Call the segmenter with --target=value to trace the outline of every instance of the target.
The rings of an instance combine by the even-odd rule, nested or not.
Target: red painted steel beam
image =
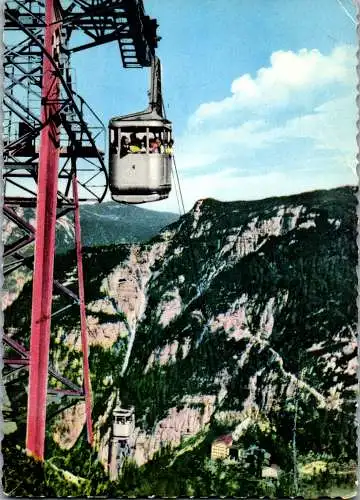
[[[35,232],[35,228],[21,217],[17,215],[17,214],[13,209],[6,205],[4,205],[3,208],[3,212],[5,216],[24,230],[30,234],[34,234]]]
[[[29,360],[27,359],[23,359],[19,358],[13,359],[12,359],[7,358],[3,359],[4,364],[13,365],[23,365],[25,366],[29,364]]]
[[[38,185],[36,220],[35,252],[32,303],[30,350],[29,381],[26,446],[28,453],[38,460],[44,460],[44,455],[46,413],[46,400],[47,392],[52,300],[55,240],[59,153],[59,128],[50,118],[57,113],[59,106],[59,80],[48,57],[44,53],[43,62],[41,122],[46,124],[41,131],[40,141]],[[56,49],[57,32],[59,28],[55,14],[54,0],[46,0],[45,9],[45,22],[44,47],[47,53],[53,56]]]
[[[48,394],[64,396],[74,396],[83,398],[83,393],[81,390],[77,391],[64,389],[52,388],[48,390]]]
[[[3,255],[4,258],[9,256],[17,252],[34,241],[34,239],[35,239],[33,235],[29,236],[28,236],[21,238],[13,243],[8,245],[5,245]]]
[[[75,174],[72,179],[73,187],[73,193],[75,208],[74,216],[76,251],[77,258],[78,280],[80,307],[81,335],[81,340],[83,359],[83,366],[84,388],[86,414],[87,436],[89,444],[93,445],[93,435],[91,409],[92,404],[91,397],[91,388],[88,355],[88,342],[86,322],[85,297],[84,290],[84,279],[82,257],[81,232],[79,202],[77,180]]]
[[[24,346],[12,338],[5,334],[3,336],[3,342],[5,343],[14,350],[18,353],[26,358],[27,358],[29,357],[29,353]]]

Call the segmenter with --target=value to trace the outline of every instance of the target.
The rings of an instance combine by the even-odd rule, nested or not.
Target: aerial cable
[[[185,214],[184,210],[183,212],[180,204],[180,196],[178,191],[178,187],[176,183],[176,178],[174,172],[174,170],[172,170],[172,176],[174,184],[175,192],[177,200],[178,210],[180,217]]]
[[[176,183],[178,187],[180,200],[181,202],[181,207],[183,212],[183,216],[186,213],[183,196],[182,194],[180,182],[177,168],[174,154],[172,157],[173,161],[175,175],[174,176]]]
[[[341,0],[337,0],[337,2],[342,9],[350,20],[356,25],[356,21],[353,16],[352,16],[348,10],[344,5]]]

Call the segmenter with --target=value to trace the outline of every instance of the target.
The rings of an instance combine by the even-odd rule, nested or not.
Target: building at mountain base
[[[231,434],[227,435],[223,435],[214,440],[211,446],[211,459],[213,460],[224,459],[229,458],[230,454],[230,449],[232,445],[233,440]]]

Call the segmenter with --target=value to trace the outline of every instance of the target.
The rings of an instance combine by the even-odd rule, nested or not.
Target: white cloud
[[[259,69],[255,78],[244,74],[232,82],[232,95],[218,102],[201,104],[190,118],[187,130],[176,142],[177,163],[180,170],[199,174],[199,169],[204,168],[214,171],[235,166],[245,172],[253,171],[262,174],[267,171],[282,171],[294,168],[294,161],[300,165],[310,156],[325,168],[323,156],[327,156],[327,170],[335,167],[342,170],[355,167],[356,141],[356,118],[355,91],[356,79],[354,46],[336,47],[329,55],[322,54],[317,50],[302,50],[297,53],[281,51],[272,54],[270,67]],[[202,186],[198,186],[198,198],[202,197]]]
[[[213,119],[233,110],[255,109],[282,106],[289,104],[296,94],[303,92],[310,93],[330,84],[353,85],[355,79],[354,48],[346,46],[342,46],[334,49],[330,55],[323,55],[317,50],[302,49],[297,53],[290,51],[277,51],[272,54],[270,60],[271,66],[259,69],[255,78],[248,74],[243,75],[233,81],[231,87],[232,95],[220,101],[201,104],[189,121],[190,128],[199,124],[206,120]]]
[[[221,200],[246,200],[297,193],[317,189],[329,189],[337,186],[357,183],[355,171],[356,155],[356,60],[354,47],[344,46],[335,48],[329,55],[324,55],[317,50],[279,51],[272,54],[269,67],[259,69],[255,77],[245,74],[234,80],[231,86],[231,95],[220,101],[201,104],[190,118],[187,129],[182,136],[176,138],[176,158],[186,210],[190,209],[198,198],[212,197]],[[179,211],[174,188],[170,198],[154,205],[153,209]]]
[[[245,177],[239,177],[234,169],[227,169],[220,172],[199,175],[189,178],[180,178],[182,194],[186,211],[190,210],[196,201],[201,198],[213,198],[223,201],[262,199],[268,197],[279,196],[320,189],[330,189],[341,185],[352,184],[355,180],[355,174],[349,168],[341,172],[331,169],[325,177],[322,171],[314,171],[312,166],[295,165],[293,169],[286,172],[274,171],[263,174],[255,174]],[[179,213],[179,208],[174,185],[169,199],[155,203],[147,208],[163,211],[168,211]]]
[[[356,122],[356,104],[354,96],[350,95],[329,101],[315,108],[313,113],[298,117],[288,121],[282,129],[278,130],[279,135],[289,138],[308,138],[313,140],[317,149],[323,149],[336,150],[345,154],[351,154],[356,146],[356,136],[355,132]]]
[[[188,132],[178,141],[177,151],[177,163],[182,170],[213,166],[218,164],[220,169],[231,159],[233,164],[237,162],[238,166],[251,168],[251,164],[245,165],[243,158],[246,152],[250,152],[255,155],[266,154],[268,148],[283,148],[285,142],[292,143],[295,152],[296,148],[296,141],[300,139],[307,139],[311,141],[314,155],[322,151],[332,151],[337,156],[350,157],[355,164],[356,140],[356,106],[354,94],[334,99],[314,108],[312,112],[289,119],[284,118],[275,126],[264,120],[250,120],[235,126],[224,128],[215,128],[204,133],[200,131],[192,133]],[[284,150],[283,163],[285,167],[288,163],[288,159]]]

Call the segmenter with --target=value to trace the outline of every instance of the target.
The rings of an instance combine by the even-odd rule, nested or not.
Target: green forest
[[[357,321],[356,294],[357,277],[356,218],[356,197],[354,188],[343,188],[251,202],[220,202],[210,199],[202,202],[200,214],[192,210],[148,241],[137,244],[141,263],[135,267],[130,258],[134,249],[130,243],[89,246],[84,249],[85,290],[88,312],[103,331],[132,321],[120,307],[111,309],[110,304],[118,299],[114,290],[104,287],[109,277],[120,270],[128,273],[145,298],[144,310],[136,324],[135,338],[125,376],[120,375],[129,341],[127,334],[119,335],[111,347],[93,344],[89,356],[93,397],[93,420],[102,439],[111,425],[111,411],[103,421],[104,409],[117,390],[123,406],[135,406],[136,427],[148,436],[153,436],[172,408],[178,412],[191,407],[203,414],[203,405],[187,402],[192,398],[209,394],[215,401],[210,420],[191,436],[183,436],[180,443],[164,442],[141,467],[131,457],[126,460],[116,481],[110,481],[96,449],[89,449],[84,428],[73,446],[67,450],[54,441],[54,431],[61,424],[62,408],[72,403],[71,399],[49,400],[45,463],[35,463],[24,451],[26,415],[26,371],[5,387],[8,400],[3,410],[4,420],[15,425],[2,441],[4,490],[10,496],[70,496],[93,495],[126,496],[278,496],[299,495],[306,497],[349,495],[355,491],[356,461],[355,395],[356,374],[349,368],[356,353],[351,348]],[[82,385],[80,352],[67,342],[70,334],[80,335],[79,312],[72,306],[52,321],[51,363],[77,384]],[[4,328],[13,330],[13,337],[29,347],[31,281],[30,277],[14,302],[5,310]],[[251,424],[234,440],[231,458],[211,461],[211,445],[218,436],[234,433],[239,420],[223,417],[243,410],[248,406],[255,411]],[[73,251],[56,257],[55,277],[76,292],[75,259]],[[176,293],[181,307],[166,324],[161,319]],[[243,326],[227,326],[219,320],[224,317],[231,318],[240,311],[245,317]],[[161,361],[161,353],[176,341],[178,348],[173,358]],[[263,477],[263,469],[276,464],[277,478]],[[65,307],[67,298],[54,294],[55,308]],[[158,247],[165,249],[162,256],[151,261],[149,255]],[[16,282],[7,282],[7,288],[16,287]],[[55,387],[57,382],[50,377],[49,384]]]

